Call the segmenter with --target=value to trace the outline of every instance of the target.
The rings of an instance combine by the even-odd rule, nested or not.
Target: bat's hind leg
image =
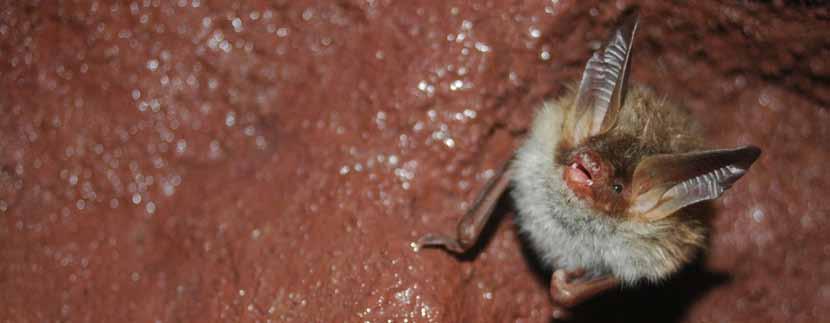
[[[581,280],[585,275],[585,269],[568,270],[560,269],[554,272],[551,279],[550,292],[553,302],[553,316],[558,319],[570,317],[569,309],[603,292],[615,287],[619,286],[619,280],[609,276],[604,276],[587,280]]]

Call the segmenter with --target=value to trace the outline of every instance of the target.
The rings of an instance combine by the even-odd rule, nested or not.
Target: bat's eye
[[[620,184],[614,184],[613,183],[612,188],[615,193],[621,193],[623,189],[623,186]]]

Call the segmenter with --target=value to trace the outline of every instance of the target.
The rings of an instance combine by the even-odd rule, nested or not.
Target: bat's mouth
[[[578,159],[572,163],[566,171],[566,176],[568,180],[574,183],[589,186],[593,185],[593,179],[591,173],[581,160]]]

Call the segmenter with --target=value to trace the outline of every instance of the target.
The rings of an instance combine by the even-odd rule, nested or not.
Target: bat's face
[[[559,162],[563,167],[563,179],[571,191],[578,197],[585,200],[595,208],[609,214],[618,214],[624,211],[628,206],[627,199],[629,191],[630,176],[626,173],[625,166],[612,162],[614,156],[608,156],[608,152],[603,151],[592,145],[584,145],[571,149],[561,149]]]

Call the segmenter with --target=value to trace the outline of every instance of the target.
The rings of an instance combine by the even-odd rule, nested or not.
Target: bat
[[[644,87],[626,83],[630,68],[631,49],[639,21],[637,13],[632,13],[624,18],[607,43],[588,60],[577,88],[564,96],[544,103],[535,117],[527,138],[510,162],[493,177],[473,206],[459,221],[456,235],[427,234],[416,242],[416,247],[442,247],[451,252],[464,253],[474,245],[500,197],[509,187],[517,209],[517,225],[544,264],[554,269],[550,289],[555,318],[567,317],[570,308],[611,288],[632,285],[639,282],[663,280],[689,262],[703,246],[708,229],[700,217],[684,207],[692,204],[717,198],[748,171],[762,151],[756,146],[746,146],[729,149],[703,149],[701,130],[684,108]]]

